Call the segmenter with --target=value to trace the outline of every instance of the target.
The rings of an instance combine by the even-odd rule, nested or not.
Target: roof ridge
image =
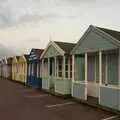
[[[52,41],[56,43],[61,43],[72,44],[77,44],[73,42],[68,42],[58,41]]]
[[[95,28],[107,30],[120,33],[120,31],[107,28],[99,27],[94,26],[97,27]]]

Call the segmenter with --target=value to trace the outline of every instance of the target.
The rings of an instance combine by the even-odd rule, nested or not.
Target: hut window
[[[88,56],[88,81],[91,82],[98,83],[99,81],[99,56],[97,55],[90,55],[92,56]]]
[[[44,63],[44,77],[47,77],[48,73],[48,64],[46,60]]]
[[[34,63],[30,64],[32,65],[32,77],[34,74]]]
[[[70,78],[72,78],[72,57],[70,57]]]
[[[107,60],[106,62],[107,58],[107,55],[102,55],[102,83],[105,84],[106,84],[106,79],[105,81],[106,78],[106,74],[105,76],[106,72],[105,74],[107,66]]]
[[[65,63],[65,77],[68,78],[68,71],[69,73],[68,66],[68,58],[66,58]]]
[[[102,83],[108,85],[106,84],[114,85],[118,85],[118,54],[116,53],[107,53],[109,54],[104,54],[102,58],[103,58],[102,61]]]
[[[37,77],[39,77],[39,62],[37,65]]]
[[[61,77],[62,77],[62,59],[60,57],[58,60],[58,76]]]
[[[85,79],[85,69],[84,56],[82,55],[77,55],[75,58],[75,80],[78,81],[84,81]]]
[[[39,66],[40,68],[40,72],[39,73],[42,78],[42,66],[43,68],[42,63],[41,61]]]
[[[108,77],[107,75],[108,83],[109,84],[114,85],[118,85],[118,54],[117,53],[113,53],[108,55],[108,60],[106,61],[108,61],[107,65],[108,71],[107,69],[108,74],[107,72]]]

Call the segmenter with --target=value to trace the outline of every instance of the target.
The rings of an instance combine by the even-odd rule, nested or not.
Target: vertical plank
[[[97,65],[96,66],[97,62],[97,59],[96,61],[97,57],[95,56],[94,60],[95,58],[95,60],[94,65],[95,63],[94,68],[95,66],[94,70],[95,68],[94,73],[94,82],[97,83],[97,67],[96,69]]]
[[[100,102],[100,87],[102,83],[102,52],[100,50],[99,55],[99,104]]]
[[[105,84],[108,84],[108,54],[106,54],[105,59]]]
[[[87,77],[88,65],[88,59],[87,61],[88,57],[86,52],[85,55],[85,83],[87,83]]]
[[[41,69],[42,73],[42,77],[44,77],[44,59],[42,59],[42,71]]]
[[[102,82],[102,52],[100,50],[99,55],[99,83],[101,86]]]
[[[120,87],[120,49],[119,47],[118,54],[118,75],[119,83],[118,81]]]
[[[55,78],[57,75],[57,64],[56,57],[54,57],[55,65]]]
[[[72,83],[76,82],[75,81],[75,78],[74,80],[75,77],[74,76],[75,74],[74,70],[75,72],[75,57],[76,56],[72,55]]]
[[[48,76],[47,77],[51,76],[50,75],[50,58],[48,58],[48,71],[47,69],[48,73]]]
[[[85,54],[85,100],[87,100],[87,86],[86,86],[88,79],[87,81],[88,77],[87,79],[88,71],[88,56],[86,52]]]
[[[65,78],[65,64],[66,58],[67,57],[63,56],[63,63],[62,68],[63,66],[62,73],[63,78]]]
[[[71,57],[72,56],[68,57],[68,78],[70,78],[70,71],[71,73],[70,69],[70,65],[71,67],[70,62]]]
[[[118,50],[118,79],[119,81],[118,84],[120,88],[120,47]],[[118,105],[119,109],[120,111],[120,93],[119,96],[119,101],[118,99],[119,102],[118,104],[119,106]]]

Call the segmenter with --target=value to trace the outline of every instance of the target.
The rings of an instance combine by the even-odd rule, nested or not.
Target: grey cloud
[[[45,20],[43,21],[48,20],[55,18],[60,16],[55,13],[45,13],[43,14],[26,14],[20,17],[19,19],[19,23],[29,22],[33,21],[31,22],[34,22],[41,20]]]
[[[32,43],[36,42],[40,42],[40,39],[34,39],[36,38],[32,39],[29,39],[25,41],[28,42],[32,42]]]
[[[15,55],[15,52],[13,48],[11,47],[6,46],[2,44],[0,44],[0,58],[6,57],[7,56],[11,56]]]
[[[70,5],[71,6],[75,6],[73,5],[78,6],[82,4],[89,4],[97,1],[95,0],[58,0],[63,4],[69,6]]]
[[[96,1],[97,0],[63,0],[67,2],[78,3],[84,3]]]
[[[19,1],[15,0],[5,0],[5,1],[7,2],[5,4],[1,4],[1,3],[3,0],[0,0],[1,1],[0,4],[0,28],[4,28],[19,25],[17,24],[22,24],[28,22],[36,22],[42,20],[40,21],[45,21],[54,20],[56,18],[64,17],[69,16],[67,17],[71,16],[71,14],[69,11],[71,11],[71,9],[66,7],[63,9],[61,8],[65,5],[66,6],[71,6],[71,7],[75,5],[80,5],[82,3],[90,3],[96,0],[26,0],[27,3],[24,3],[24,0]],[[15,4],[16,6],[12,5]],[[38,9],[37,10],[37,11],[34,10]],[[73,17],[74,15],[74,14],[72,15]],[[74,12],[73,10],[72,13]],[[22,5],[23,3],[23,7]]]
[[[3,28],[1,27],[11,26],[12,24],[12,16],[11,9],[6,7],[5,9],[4,7],[0,5],[0,27]]]
[[[9,5],[7,6],[0,4],[0,28],[3,28],[15,26],[21,24],[28,22],[36,22],[41,20],[44,21],[53,19],[59,17],[59,15],[53,11],[45,10],[46,11],[39,9],[41,8],[37,8],[37,9],[30,7],[26,7],[25,9],[25,5],[22,9],[22,7],[18,6],[17,11],[16,9]]]
[[[8,1],[6,0],[0,0],[0,3]]]

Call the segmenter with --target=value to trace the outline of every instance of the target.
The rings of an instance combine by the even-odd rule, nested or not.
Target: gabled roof
[[[41,55],[44,50],[45,49],[35,49],[36,51],[37,56],[40,57]]]
[[[20,57],[21,56],[16,56],[17,61]]]
[[[91,25],[89,27],[84,34],[80,39],[77,44],[73,49],[71,52],[71,54],[77,54],[86,52],[90,51],[94,51],[94,49],[99,50],[97,49],[102,50],[112,49],[119,48],[120,46],[120,32],[113,30],[108,29],[95,26]],[[98,45],[97,43],[97,39],[93,42],[93,40],[91,40],[93,43],[89,43],[93,45],[91,46],[87,44],[86,48],[82,46],[82,47],[81,49],[81,44],[83,44],[85,39],[87,39],[87,36],[91,33],[93,33],[99,36],[99,39],[101,36],[101,40],[100,38],[98,41]],[[103,43],[103,48],[100,44],[99,46],[100,41],[100,39],[102,43],[103,38],[105,43],[104,45]],[[95,47],[96,43],[98,47],[96,47],[95,49]],[[88,37],[92,37],[94,36],[90,36]],[[104,46],[109,45],[106,47]],[[90,42],[89,40],[88,43]],[[90,40],[90,38],[88,39]],[[95,42],[95,46],[94,44]],[[100,49],[99,47],[100,46]]]
[[[20,57],[21,56],[13,56],[12,59],[12,64],[18,62]]]
[[[34,50],[34,51],[36,54],[38,58],[39,58],[44,50],[45,49],[40,49],[32,48],[31,52],[30,53]]]
[[[95,27],[101,30],[115,38],[120,41],[120,32],[118,31],[113,30],[104,28],[99,27]]]
[[[8,57],[10,58],[7,58],[7,64],[12,64],[12,57]]]
[[[56,43],[66,54],[70,53],[73,48],[76,44],[75,43],[71,43],[65,42],[54,41],[54,43]]]
[[[1,60],[2,62],[2,64],[7,64],[7,58],[6,57]]]
[[[40,59],[41,56],[44,50],[45,49],[40,49],[32,48],[32,49],[29,55],[28,61],[30,61]]]
[[[55,51],[59,52],[59,55],[63,55],[62,56],[66,54],[69,54],[73,48],[76,44],[72,43],[65,42],[55,41],[50,41],[47,46],[43,53],[42,54],[40,58],[44,58],[43,57],[48,49],[49,49],[50,46],[52,46],[57,50]],[[57,55],[58,55],[58,54],[57,53]]]
[[[28,54],[24,54],[25,59],[28,60],[29,56]]]

